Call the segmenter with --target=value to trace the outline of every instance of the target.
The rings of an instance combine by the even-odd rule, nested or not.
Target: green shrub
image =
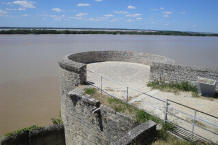
[[[130,113],[130,114],[135,112],[136,108],[124,102],[123,102],[120,100],[116,98],[108,97],[108,98],[107,100],[111,108],[113,109],[117,112],[125,113],[126,112]]]
[[[5,136],[9,136],[10,137],[15,135],[19,135],[25,132],[31,131],[34,130],[36,130],[44,128],[36,125],[32,125],[32,126],[25,128],[20,129],[9,133],[5,134]]]
[[[136,116],[136,120],[141,123],[142,123],[148,120],[149,116],[148,118],[147,112],[146,114],[143,110],[139,110],[138,112],[137,110]]]
[[[64,124],[63,123],[63,122],[61,118],[52,118],[51,120],[54,125]]]
[[[141,123],[142,123],[148,120],[151,120],[157,123],[162,123],[164,122],[160,119],[156,117],[151,115],[148,113],[147,113],[143,110],[137,110],[136,114],[135,117],[136,115],[136,120]]]
[[[84,93],[90,95],[94,95],[96,93],[96,89],[94,88],[85,88],[84,91]]]
[[[184,81],[180,83],[176,82],[175,83],[171,82],[172,83],[166,83],[162,81],[151,81],[153,82],[149,82],[147,85],[147,86],[152,88],[153,89],[157,89],[171,91],[184,91],[188,92],[188,91],[193,92],[193,94],[196,98],[198,95],[198,91],[196,86],[194,86],[187,82],[184,82]]]

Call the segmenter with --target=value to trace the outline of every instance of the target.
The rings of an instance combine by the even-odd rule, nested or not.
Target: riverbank
[[[60,30],[48,29],[43,28],[41,29],[21,29],[17,28],[19,29],[12,29],[0,30],[0,34],[104,34],[123,35],[161,35],[180,36],[214,36],[218,37],[218,34],[216,33],[206,33],[192,32],[174,31],[154,31],[136,30],[114,30],[103,30],[99,29],[99,30],[94,29],[90,30],[83,29],[77,30],[71,30],[65,29],[67,30],[59,29]]]

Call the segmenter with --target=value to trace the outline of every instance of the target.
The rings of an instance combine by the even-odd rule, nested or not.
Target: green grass
[[[84,90],[84,94],[87,94],[92,96],[96,93],[96,89],[94,88],[85,88]]]
[[[151,144],[152,145],[201,145],[199,144],[192,143],[181,139],[179,139],[173,136],[166,132],[160,133],[159,131],[157,137],[156,141]]]
[[[52,118],[51,121],[53,124],[54,125],[58,125],[63,124],[63,123],[61,115],[61,111],[60,110],[59,117],[57,118]]]
[[[110,97],[106,95],[102,94],[101,94],[94,88],[88,88],[84,90],[84,94],[88,94],[99,100],[102,104],[106,105],[114,110],[114,111],[126,114],[130,116],[136,120],[137,122],[142,123],[146,122],[147,120],[151,120],[157,123],[157,124],[161,124],[161,129],[157,131],[157,136],[156,141],[151,144],[153,145],[200,145],[200,143],[193,143],[183,140],[177,138],[169,134],[168,131],[172,130],[174,129],[174,125],[169,123],[164,123],[163,120],[162,120],[157,117],[151,115],[143,110],[141,110],[127,103],[122,101],[119,99]],[[182,87],[186,89],[187,85],[183,86]]]
[[[135,113],[137,109],[134,107],[124,102],[123,102],[120,100],[116,98],[109,97],[108,96],[107,101],[110,107],[116,111],[116,112],[127,113],[127,114],[131,114]]]
[[[63,124],[63,122],[61,118],[52,118],[51,120],[54,125],[58,125]]]
[[[157,123],[161,123],[162,125],[163,121],[162,120],[156,117],[151,115],[148,113],[147,113],[143,110],[137,109],[137,111],[135,115],[137,121],[141,123],[142,123],[148,120],[151,120]]]
[[[194,97],[198,97],[199,96],[198,93],[197,87],[190,84],[191,83],[185,82],[184,81],[180,83],[176,82],[174,83],[170,82],[172,83],[167,83],[160,81],[151,81],[153,82],[149,82],[147,85],[147,86],[152,88],[153,89],[158,89],[164,91],[171,91],[175,92],[179,91],[192,92],[192,96]]]
[[[136,108],[136,107],[129,104],[117,98],[110,97],[103,94],[101,94],[94,88],[85,88],[84,90],[84,94],[88,94],[100,101],[103,104],[110,107],[110,109],[111,107],[114,111],[126,114],[134,118],[137,122],[142,123],[148,121],[146,120],[151,120],[157,123],[162,124],[162,125],[165,129],[168,128],[168,129],[172,128],[172,124],[170,127],[170,124],[164,124],[162,120],[145,112],[146,111]]]
[[[157,123],[162,123],[162,121],[158,118],[151,115],[147,113],[143,110],[141,110],[127,103],[123,102],[120,100],[116,98],[108,97],[108,99],[109,107],[110,107],[116,111],[117,112],[119,112],[130,115],[131,116],[136,119],[137,122],[142,123],[148,121],[146,120],[151,120]]]
[[[5,134],[5,136],[11,137],[15,135],[19,135],[25,133],[23,132],[28,132],[29,131],[42,129],[43,127],[38,126],[36,125],[32,125],[32,126],[25,128],[21,128],[23,129],[16,130],[12,132]]]

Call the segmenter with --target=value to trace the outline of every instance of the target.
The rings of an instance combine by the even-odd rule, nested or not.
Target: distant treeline
[[[198,33],[190,32],[172,31],[135,31],[120,31],[118,30],[114,31],[106,30],[108,31],[101,30],[95,31],[97,30],[80,30],[82,31],[74,30],[56,30],[38,29],[12,29],[10,30],[0,30],[0,34],[111,34],[115,35],[119,34],[136,35],[168,35],[185,36],[218,36],[218,34],[212,33]]]

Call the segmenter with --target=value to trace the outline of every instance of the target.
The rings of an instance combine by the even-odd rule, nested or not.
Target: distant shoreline
[[[103,34],[122,35],[161,35],[180,36],[218,36],[218,33],[205,33],[191,32],[173,31],[164,31],[146,30],[139,30],[113,29],[51,29],[39,28],[41,29],[35,28],[31,29],[31,28],[26,29],[22,28],[8,29],[9,28],[3,29],[5,28],[1,29],[0,30],[0,34]]]

